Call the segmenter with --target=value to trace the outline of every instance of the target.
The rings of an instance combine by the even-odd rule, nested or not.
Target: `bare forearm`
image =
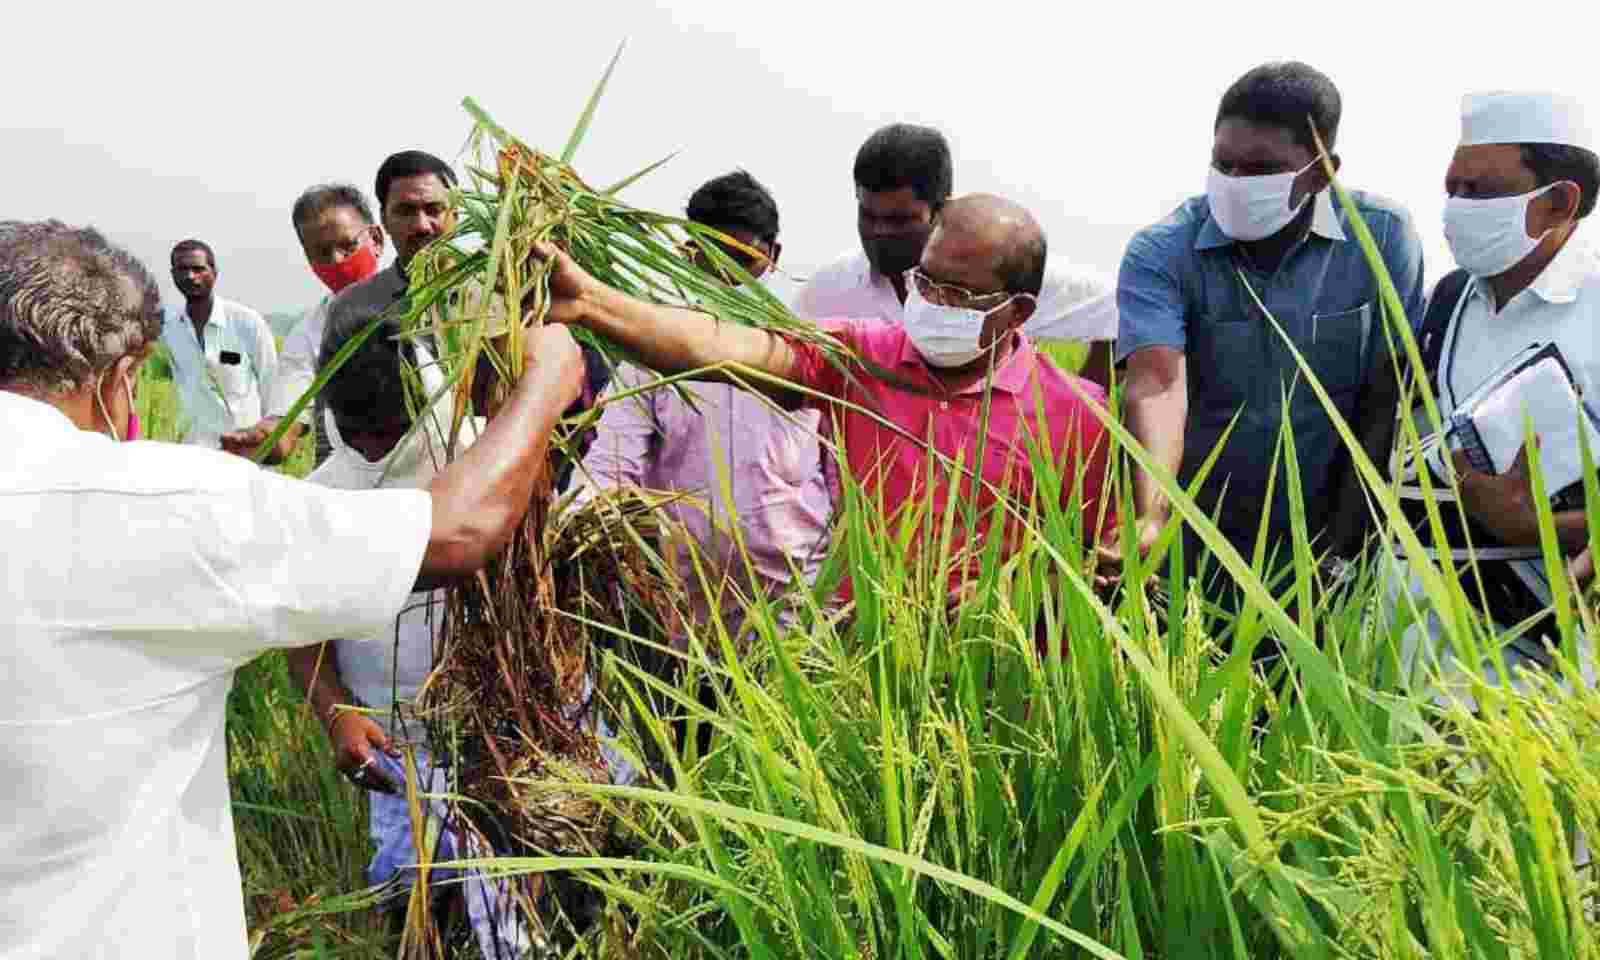
[[[539,472],[544,469],[550,436],[563,411],[580,393],[582,382],[581,363],[574,369],[552,362],[532,364],[480,438],[438,476],[430,487],[433,504],[433,527],[417,583],[420,590],[440,580],[468,575],[481,568],[509,539],[528,508]]]
[[[1149,453],[1153,460],[1175,476],[1182,462],[1187,414],[1187,394],[1182,385],[1171,384],[1154,388],[1134,383],[1129,385],[1125,401],[1126,418],[1129,429]],[[1143,517],[1163,517],[1168,509],[1167,497],[1152,475],[1141,469],[1135,472],[1133,482],[1137,515]]]
[[[286,650],[287,665],[292,679],[304,695],[321,722],[326,726],[336,705],[353,703],[353,697],[342,682],[333,648],[325,643]]]
[[[710,315],[692,310],[646,303],[609,288],[598,287],[585,294],[579,324],[625,347],[646,365],[665,374],[675,374],[725,364],[749,368],[772,377],[790,380],[795,364],[795,355],[785,340],[765,330],[722,321]],[[788,393],[782,387],[757,381],[750,384],[778,397]],[[724,374],[712,371],[705,379],[728,380]]]

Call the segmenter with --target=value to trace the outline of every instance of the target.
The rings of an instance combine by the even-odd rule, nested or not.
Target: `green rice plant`
[[[254,956],[261,958],[303,956],[308,942],[321,941],[320,956],[375,958],[393,955],[393,937],[366,888],[365,869],[370,856],[364,794],[337,772],[325,732],[291,681],[283,654],[275,652],[262,657],[238,671],[229,699],[227,719],[229,777],[235,832]]]
[[[1109,407],[1095,407],[1119,461],[1111,481],[1126,538],[1132,468],[1149,471],[1175,508],[1154,557],[1129,557],[1118,591],[1102,596],[1091,585],[1079,477],[1063,474],[1057,450],[1030,449],[1036,500],[1005,507],[1020,533],[1008,555],[994,536],[970,548],[976,587],[957,608],[944,602],[953,543],[977,529],[971,507],[952,498],[942,516],[917,504],[897,515],[846,471],[835,544],[794,625],[781,621],[772,598],[749,598],[746,644],[715,618],[695,629],[675,680],[625,652],[656,641],[601,613],[559,609],[538,628],[614,636],[616,651],[594,649],[607,701],[631,719],[617,745],[636,758],[661,758],[643,786],[611,788],[549,768],[506,778],[525,797],[587,795],[613,817],[621,849],[486,858],[475,865],[503,875],[578,874],[607,902],[602,922],[571,942],[573,955],[643,957],[1472,957],[1595,956],[1593,872],[1572,862],[1575,835],[1600,830],[1600,706],[1594,693],[1532,678],[1526,692],[1474,686],[1475,706],[1430,703],[1396,667],[1402,632],[1421,615],[1439,615],[1452,648],[1471,658],[1506,633],[1477,610],[1474,581],[1430,560],[1404,519],[1384,464],[1368,458],[1299,354],[1302,377],[1291,389],[1312,391],[1342,433],[1384,537],[1342,583],[1330,582],[1306,522],[1294,435],[1284,431],[1269,462],[1290,503],[1292,539],[1277,563],[1262,536],[1247,554],[1226,541],[1186,487],[1151,461]],[[671,254],[690,226],[621,205],[612,191],[588,189],[567,166],[593,114],[593,98],[560,161],[527,149],[477,111],[476,142],[495,151],[459,195],[460,231],[430,251],[405,329],[439,341],[449,389],[466,399],[481,362],[512,378],[521,352],[511,348],[528,309],[538,318],[541,268],[525,256],[534,240],[555,239],[604,279],[647,299],[700,302],[724,317],[814,336],[756,294],[730,293]],[[269,878],[302,867],[331,902],[358,888],[309,864],[336,829],[296,839],[282,822],[241,818],[241,846]],[[1334,181],[1382,289],[1384,332],[1396,375],[1439,422],[1409,327],[1367,231]],[[1564,648],[1596,626],[1590,599],[1556,591]],[[1422,598],[1384,612],[1395,550],[1423,582]],[[1232,614],[1210,603],[1196,576],[1224,573],[1244,594]],[[666,711],[713,729],[710,751],[677,740]],[[282,794],[315,805],[299,775],[261,764]],[[1268,641],[1284,652],[1270,672],[1254,668],[1251,654]],[[621,525],[606,534],[628,551],[648,544]],[[853,604],[841,616],[831,588],[848,575]],[[507,594],[544,589],[526,574],[501,581]],[[1546,510],[1547,565],[1564,585]],[[1423,439],[1407,417],[1398,443],[1413,452]],[[963,467],[929,456],[928,469],[952,477]],[[470,233],[483,241],[470,254],[455,243]],[[281,743],[295,735],[253,720]],[[1181,527],[1202,545],[1192,556]]]
[[[140,367],[135,393],[135,404],[139,415],[142,435],[146,439],[174,442],[180,442],[187,426],[187,420],[182,414],[176,386],[172,379],[170,353],[164,345],[158,345],[148,360]]]

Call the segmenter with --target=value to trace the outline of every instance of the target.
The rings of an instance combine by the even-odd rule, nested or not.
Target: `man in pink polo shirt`
[[[785,406],[818,403],[836,421],[847,463],[858,482],[892,514],[904,508],[921,509],[932,524],[939,524],[951,491],[949,460],[961,458],[971,468],[981,447],[981,484],[964,475],[956,495],[977,507],[973,535],[979,547],[987,541],[1000,490],[1016,509],[1026,510],[1035,493],[1029,450],[1047,448],[1062,471],[1064,504],[1080,479],[1087,540],[1112,527],[1111,504],[1102,500],[1108,448],[1102,426],[1083,398],[1104,402],[1103,390],[1041,359],[1020,329],[1033,312],[1044,272],[1047,240],[1029,212],[998,196],[972,195],[951,201],[943,211],[917,267],[907,273],[908,295],[902,323],[845,318],[821,324],[857,356],[848,376],[814,345],[685,309],[644,303],[603,285],[552,246],[541,251],[556,262],[550,281],[552,321],[581,325],[622,345],[652,368],[669,374],[725,364],[749,367],[835,401],[828,403],[778,384],[760,386]],[[959,590],[972,561],[951,568],[952,590]],[[955,549],[966,540],[958,511]],[[1010,522],[1001,529],[1009,541],[1017,526]],[[985,396],[990,400],[983,436]]]

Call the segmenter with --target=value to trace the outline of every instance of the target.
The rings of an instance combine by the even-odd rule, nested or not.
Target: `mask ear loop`
[[[102,393],[104,371],[97,378],[94,392],[97,406],[111,433],[114,440],[118,442],[122,440],[118,430],[109,415]],[[131,386],[129,392],[131,403]]]

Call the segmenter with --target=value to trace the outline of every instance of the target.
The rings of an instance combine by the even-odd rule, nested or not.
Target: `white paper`
[[[1531,364],[1484,397],[1470,414],[1483,445],[1498,473],[1507,471],[1524,444],[1524,415],[1531,417],[1534,432],[1538,436],[1546,493],[1551,496],[1582,478],[1582,454],[1578,432],[1580,419],[1588,435],[1591,451],[1600,456],[1600,435],[1587,413],[1580,413],[1580,400],[1557,359],[1549,357]]]

